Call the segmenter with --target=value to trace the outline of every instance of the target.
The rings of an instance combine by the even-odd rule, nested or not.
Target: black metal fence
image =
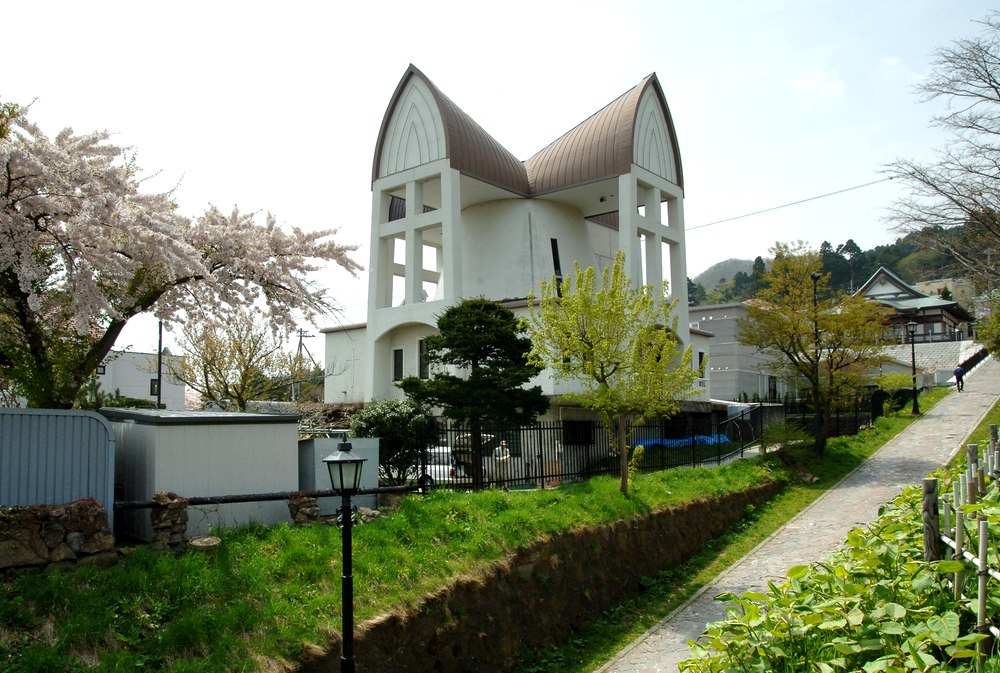
[[[521,426],[480,424],[480,445],[476,451],[475,434],[468,425],[443,423],[425,454],[418,472],[420,485],[464,488],[499,487],[514,489],[548,487],[581,480],[597,475],[620,476],[621,464],[614,442],[603,425],[598,421],[566,420],[542,422]],[[774,423],[797,424],[807,435],[813,432],[814,411],[809,400],[787,400],[779,404],[759,404],[748,406],[737,414],[721,421],[691,417],[680,417],[629,427],[630,447],[643,446],[643,454],[638,461],[640,472],[721,463],[743,455],[747,449],[759,443],[766,427]],[[880,414],[882,410],[874,410],[871,396],[861,395],[838,402],[825,420],[826,437],[855,434]]]
[[[882,414],[882,398],[874,398],[869,393],[844,399],[835,404],[825,420],[825,429],[827,437],[857,434],[861,428],[871,424],[873,420]],[[815,412],[811,400],[788,400],[778,405],[770,405],[768,422],[785,422],[797,424],[810,436],[814,433]]]
[[[601,474],[620,476],[620,461],[612,440],[601,422],[575,420],[540,422],[524,426],[500,426],[484,423],[480,427],[480,446],[475,450],[475,433],[466,425],[442,424],[435,442],[426,452],[419,472],[421,484],[466,488],[498,486],[508,488],[537,488],[577,481]],[[675,419],[630,427],[630,446],[643,446],[643,454],[638,462],[639,470],[648,471],[706,464],[719,464],[737,456],[759,441],[763,425],[763,413],[759,405],[721,422]]]

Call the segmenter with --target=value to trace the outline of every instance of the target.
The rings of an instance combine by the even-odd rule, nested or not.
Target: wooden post
[[[966,473],[968,477],[967,482],[968,493],[967,504],[975,504],[978,500],[979,493],[978,472],[978,461],[979,457],[977,444],[969,444],[967,447],[967,458]]]
[[[923,490],[923,503],[922,507],[923,517],[924,551],[924,561],[936,561],[941,559],[941,548],[938,495],[937,491],[938,483],[937,478],[924,478],[922,482]]]

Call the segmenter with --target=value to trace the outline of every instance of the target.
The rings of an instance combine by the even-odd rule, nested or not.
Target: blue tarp
[[[675,448],[686,447],[694,445],[715,445],[729,443],[731,440],[725,435],[694,435],[681,438],[651,438],[635,442],[634,446],[642,445],[645,449],[650,449],[658,447],[671,448]]]

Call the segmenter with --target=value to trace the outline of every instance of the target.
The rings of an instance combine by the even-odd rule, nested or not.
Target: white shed
[[[117,440],[115,480],[120,498],[127,501],[149,500],[158,491],[174,492],[182,497],[236,495],[293,491],[298,490],[299,476],[297,437],[299,415],[295,414],[264,414],[125,409],[104,408],[100,412],[111,422]],[[266,524],[290,521],[286,500],[189,507],[188,536],[206,535],[214,526],[233,526],[253,521]],[[149,510],[123,511],[117,520],[117,533],[148,541],[152,538]]]

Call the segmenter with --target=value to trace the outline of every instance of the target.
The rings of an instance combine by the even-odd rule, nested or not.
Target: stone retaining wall
[[[687,561],[746,515],[747,507],[765,504],[785,486],[780,482],[719,498],[708,498],[612,525],[580,528],[539,543],[474,576],[460,579],[433,595],[411,610],[395,612],[360,625],[355,640],[356,669],[362,673],[395,673],[507,671],[531,661],[534,652],[550,644],[561,642],[605,611],[642,591],[642,579]],[[299,670],[309,672],[334,670],[342,646],[338,638],[326,652],[318,653]]]
[[[80,563],[113,563],[117,558],[113,535],[109,529],[107,513],[104,507],[93,498],[86,498],[65,504],[0,508],[0,572],[15,568]]]

